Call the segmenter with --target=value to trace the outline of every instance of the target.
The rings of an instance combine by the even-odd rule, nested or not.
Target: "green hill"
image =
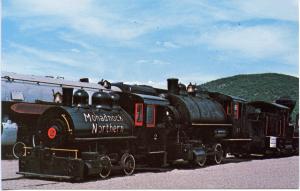
[[[219,92],[226,94],[240,97],[250,101],[255,100],[260,100],[272,102],[280,97],[284,96],[288,96],[293,99],[297,101],[296,106],[293,112],[293,119],[295,119],[295,115],[299,112],[299,78],[287,75],[274,73],[266,73],[262,74],[256,74],[238,75],[219,79],[200,85],[210,91],[214,91]]]

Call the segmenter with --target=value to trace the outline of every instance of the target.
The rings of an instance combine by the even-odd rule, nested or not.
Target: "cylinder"
[[[168,80],[167,78],[168,86],[168,92],[174,94],[179,94],[178,79],[176,78],[169,78]]]

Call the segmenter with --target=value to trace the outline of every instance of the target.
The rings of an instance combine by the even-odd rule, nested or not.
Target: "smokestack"
[[[168,86],[168,92],[174,94],[179,94],[179,92],[178,79],[176,78],[169,78],[168,80],[167,78]]]
[[[63,92],[63,100],[62,102],[64,106],[72,106],[73,90],[73,88],[64,88],[66,87],[62,88]]]

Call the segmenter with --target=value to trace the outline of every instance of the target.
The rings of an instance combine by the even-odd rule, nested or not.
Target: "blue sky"
[[[298,0],[292,0],[192,0],[57,0],[2,0],[2,70],[26,74],[63,76],[67,79],[77,80],[81,77],[89,77],[95,82],[103,78],[114,82],[121,81],[165,87],[167,77],[178,77],[182,83],[194,82],[199,84],[219,78],[238,74],[274,72],[298,76],[299,37],[298,20]]]

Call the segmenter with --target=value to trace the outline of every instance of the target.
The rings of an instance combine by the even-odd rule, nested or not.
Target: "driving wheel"
[[[122,155],[121,160],[121,166],[125,175],[132,175],[135,169],[135,160],[133,156],[134,155],[128,154],[130,153],[126,153]]]
[[[25,155],[25,144],[22,142],[18,142],[14,144],[13,149],[13,155],[16,159],[20,158],[20,157]]]
[[[215,144],[214,147],[214,152],[215,152],[214,156],[214,160],[215,164],[220,164],[222,162],[223,158],[223,154],[224,152],[221,144],[219,143],[217,144]]]
[[[99,176],[103,179],[107,178],[110,175],[112,166],[110,158],[107,156],[102,156],[100,159],[100,163],[101,169],[99,173]]]

